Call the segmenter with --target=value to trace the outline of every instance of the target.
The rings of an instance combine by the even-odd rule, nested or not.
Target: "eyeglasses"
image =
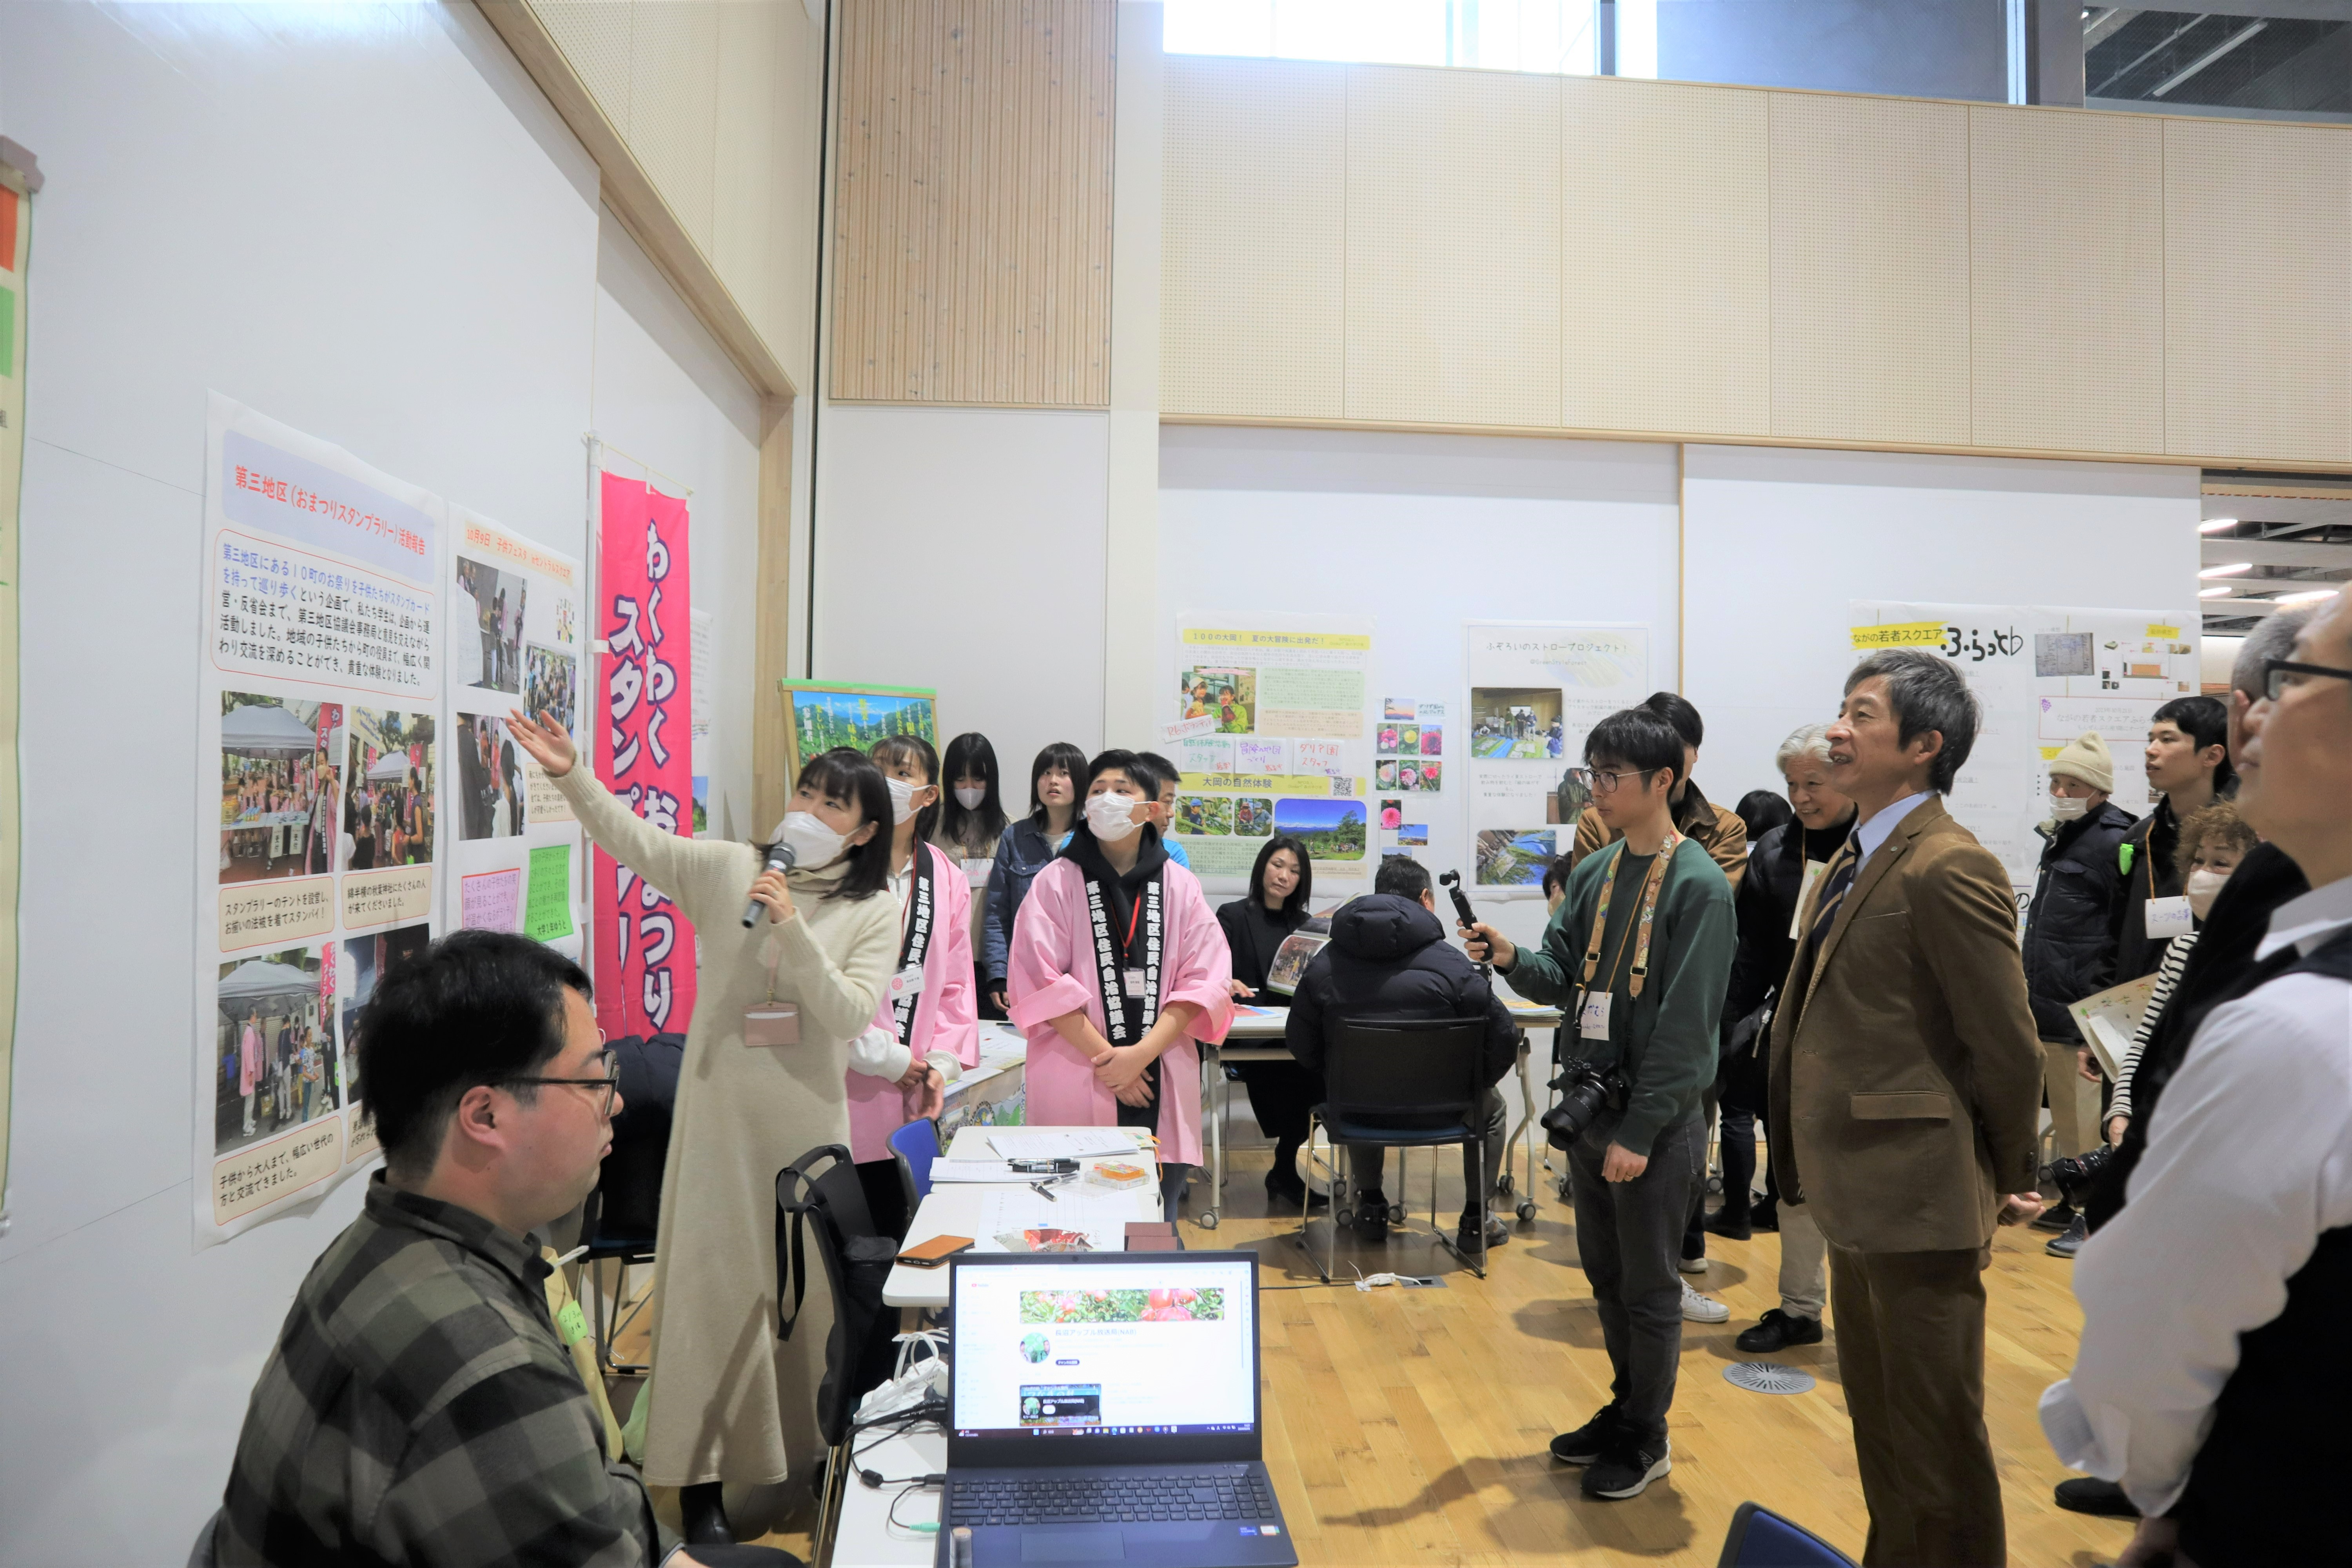
[[[1651,773],[1664,770],[1652,769],[1627,771],[1605,771],[1582,768],[1569,769],[1567,775],[1570,781],[1594,794],[1613,794],[1626,779],[1644,779]]]
[[[2264,693],[2269,701],[2278,701],[2286,690],[2304,684],[2312,678],[2324,677],[2352,681],[2352,669],[2272,658],[2264,663]]]
[[[495,1087],[506,1087],[524,1085],[545,1086],[572,1086],[603,1089],[598,1115],[605,1118],[611,1115],[621,1075],[621,1065],[616,1052],[607,1049],[598,1054],[604,1065],[604,1077],[585,1079],[539,1077],[516,1077],[500,1079]]]

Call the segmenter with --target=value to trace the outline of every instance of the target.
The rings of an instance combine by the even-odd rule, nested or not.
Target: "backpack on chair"
[[[797,1325],[807,1286],[803,1233],[813,1229],[835,1310],[815,1405],[820,1436],[830,1447],[845,1441],[853,1415],[865,1394],[891,1377],[897,1312],[884,1303],[881,1293],[900,1246],[895,1238],[877,1232],[847,1147],[828,1144],[808,1152],[777,1176],[776,1246],[780,1339],[789,1341]]]

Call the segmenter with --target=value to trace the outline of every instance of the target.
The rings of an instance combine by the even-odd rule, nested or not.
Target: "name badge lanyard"
[[[916,849],[899,972],[921,971],[926,961],[934,922],[934,874],[928,847],[918,844]],[[903,989],[894,1004],[894,1027],[898,1044],[911,1047],[911,1035],[919,1000],[919,986]]]
[[[1145,885],[1132,907],[1124,949],[1115,950],[1106,902],[1100,883],[1090,877],[1087,882],[1088,909],[1108,1037],[1114,1046],[1132,1045],[1141,1035],[1129,1026],[1121,971],[1126,956],[1132,952],[1139,920],[1145,944],[1139,1029],[1147,1032],[1156,1019],[1163,938],[1163,917],[1160,879],[1156,873]]]
[[[1638,915],[1635,953],[1628,986],[1629,994],[1637,999],[1642,994],[1646,980],[1655,910],[1664,878],[1664,870],[1684,836],[1670,826],[1665,840],[1645,877],[1642,905]],[[1626,849],[1622,840],[1602,881],[1602,889],[1582,964],[1580,985],[1589,994],[1599,963],[1608,914],[1618,878],[1617,866]],[[1624,939],[1621,936],[1619,957],[1623,955]]]

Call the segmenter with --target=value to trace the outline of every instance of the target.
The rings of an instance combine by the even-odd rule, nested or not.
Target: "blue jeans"
[[[1704,1177],[1706,1123],[1696,1111],[1658,1132],[1643,1175],[1630,1182],[1610,1183],[1602,1177],[1603,1159],[1622,1117],[1606,1111],[1584,1131],[1569,1155],[1579,1255],[1594,1293],[1612,1372],[1612,1398],[1626,1428],[1647,1440],[1663,1440],[1677,1377],[1682,1328],[1682,1280],[1676,1267],[1693,1194]]]

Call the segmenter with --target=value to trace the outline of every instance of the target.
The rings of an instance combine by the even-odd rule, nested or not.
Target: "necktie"
[[[1816,914],[1809,931],[1803,972],[1810,980],[1821,947],[1832,925],[1844,899],[1853,884],[1860,859],[1857,837],[1849,837],[1823,879],[1821,895],[1816,905]]]

